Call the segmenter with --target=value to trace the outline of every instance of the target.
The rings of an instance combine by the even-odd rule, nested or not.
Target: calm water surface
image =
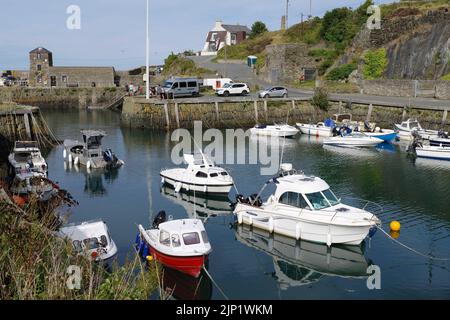
[[[102,174],[88,174],[85,170],[65,167],[61,147],[54,149],[48,156],[50,178],[58,182],[80,202],[71,215],[71,221],[82,221],[101,218],[106,222],[119,249],[118,259],[122,262],[131,251],[137,231],[137,224],[149,225],[152,216],[162,209],[177,218],[197,215],[206,221],[205,225],[214,251],[210,256],[209,271],[230,299],[408,299],[450,299],[450,262],[432,260],[418,256],[394,243],[379,232],[362,247],[334,247],[329,250],[324,246],[278,237],[269,237],[263,232],[245,227],[230,227],[233,220],[228,201],[221,199],[208,199],[181,194],[177,196],[171,189],[161,188],[159,174],[161,169],[173,166],[170,159],[172,145],[169,134],[121,128],[119,114],[107,112],[64,111],[44,110],[44,115],[58,139],[79,139],[82,128],[104,129],[109,135],[104,139],[104,146],[111,147],[127,164],[116,173]],[[399,240],[424,253],[442,257],[450,257],[450,162],[408,159],[402,145],[358,152],[333,148],[325,149],[319,141],[302,137],[286,141],[284,159],[305,172],[325,179],[339,196],[351,196],[374,201],[383,206],[384,212],[380,217],[385,228],[394,219],[403,223]],[[222,299],[221,293],[204,277],[199,282],[169,271],[165,275],[165,284],[177,284],[176,298],[189,297],[199,287],[195,297],[205,299]],[[225,165],[235,179],[240,192],[247,195],[258,191],[268,178],[259,174],[259,165]],[[381,290],[367,289],[367,267],[372,264],[379,266],[381,271]]]

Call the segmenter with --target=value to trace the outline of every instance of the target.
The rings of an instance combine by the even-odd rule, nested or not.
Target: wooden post
[[[267,100],[264,100],[264,104],[265,120],[267,124],[268,119],[268,115],[267,104]]]
[[[164,109],[166,121],[166,129],[170,129],[170,121],[168,111],[168,104],[166,101],[164,104]]]
[[[442,119],[442,123],[440,124],[445,125],[446,123],[448,112],[448,110],[444,110]]]
[[[372,102],[369,106],[368,112],[367,114],[366,121],[369,122],[370,120],[373,109],[373,105]]]
[[[258,101],[256,100],[254,100],[254,105],[255,119],[255,123],[258,123]]]
[[[31,138],[31,130],[29,120],[28,113],[24,113],[24,123],[27,136],[31,141],[32,136]]]
[[[175,111],[176,120],[177,126],[177,128],[181,128],[180,127],[179,112],[178,103],[175,103],[174,107]]]
[[[339,113],[343,112],[341,111],[342,107],[342,101],[339,101],[339,108],[338,113]]]
[[[407,115],[407,108],[406,105],[403,109],[402,117],[402,121],[404,121]]]
[[[292,100],[292,109],[295,110],[296,104],[295,105],[295,100]]]
[[[219,102],[217,101],[216,100],[215,104],[216,120],[218,121],[220,120],[219,113]]]

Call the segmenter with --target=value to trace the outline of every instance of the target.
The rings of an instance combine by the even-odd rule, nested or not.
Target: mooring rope
[[[414,249],[404,244],[398,240],[394,238],[383,229],[380,226],[376,225],[376,228],[386,235],[389,238],[401,246],[421,256],[429,259],[443,261],[449,261],[450,259],[450,258],[434,257],[430,255],[425,254]]]
[[[47,123],[41,113],[39,113],[40,119],[40,120],[43,124],[45,128],[45,129],[48,134],[54,141],[57,145],[61,145],[60,141],[59,141],[53,133],[51,129],[49,127]]]
[[[224,297],[225,297],[226,300],[230,300],[229,299],[227,296],[220,287],[215,281],[209,273],[205,267],[204,265],[203,267],[202,267],[205,272],[211,280],[213,283]]]

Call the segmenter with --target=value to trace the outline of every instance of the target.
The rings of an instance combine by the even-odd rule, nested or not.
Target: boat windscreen
[[[199,244],[200,242],[199,234],[196,232],[193,232],[189,233],[184,233],[183,236],[183,240],[185,245],[190,245]]]
[[[332,206],[336,205],[340,203],[340,201],[339,201],[331,190],[332,189],[328,189],[322,192],[323,194],[327,199],[331,205]]]
[[[315,210],[319,210],[324,209],[330,207],[330,205],[327,200],[321,192],[314,192],[316,193],[306,194],[306,196]]]

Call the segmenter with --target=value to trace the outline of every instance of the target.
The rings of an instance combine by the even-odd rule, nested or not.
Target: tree
[[[260,21],[256,21],[252,26],[251,31],[250,38],[254,38],[268,31],[267,27],[266,26],[263,22]]]
[[[324,111],[328,111],[330,105],[329,103],[328,96],[328,92],[323,88],[320,87],[315,89],[314,95],[311,102],[312,105]]]
[[[371,50],[366,53],[364,57],[364,61],[363,74],[365,78],[369,80],[374,79],[380,78],[385,70],[388,63],[386,48],[381,48],[377,50]]]

